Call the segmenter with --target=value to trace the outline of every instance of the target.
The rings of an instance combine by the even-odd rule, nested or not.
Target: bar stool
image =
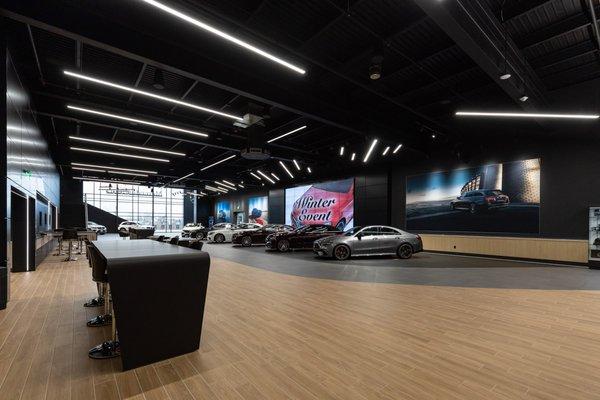
[[[96,307],[103,306],[105,301],[104,296],[104,290],[103,283],[99,282],[96,282],[98,294],[96,298],[91,299],[84,303],[84,307]],[[89,262],[89,267],[92,268],[92,258],[90,254],[96,249],[89,249],[93,246],[89,240],[85,237],[86,249],[86,256]]]
[[[92,277],[95,282],[101,284],[102,290],[102,296],[104,299],[104,315],[99,315],[91,319],[87,323],[87,327],[99,327],[111,324],[112,320],[112,316],[110,312],[110,298],[108,292],[108,279],[106,271],[106,263],[95,246],[90,246],[88,250],[92,267]]]
[[[64,229],[60,228],[57,228],[53,230],[56,234],[60,233],[60,235],[57,235],[58,243],[59,244],[57,252],[55,255],[58,256],[63,255],[62,248],[62,243],[63,239],[62,237]]]
[[[63,231],[62,242],[67,242],[68,244],[68,257],[63,261],[75,261],[78,259],[72,255],[73,243],[73,241],[78,241],[77,229],[66,229]]]
[[[87,323],[88,326],[102,326],[111,324],[111,339],[100,344],[89,350],[88,356],[93,359],[104,359],[120,357],[120,345],[118,339],[116,328],[116,320],[114,316],[114,311],[110,297],[110,293],[106,271],[106,262],[95,247],[91,246],[89,250],[92,261],[93,267],[92,266],[94,280],[98,279],[102,279],[103,283],[105,299],[105,315],[94,318]],[[98,319],[98,323],[94,324],[95,319]]]

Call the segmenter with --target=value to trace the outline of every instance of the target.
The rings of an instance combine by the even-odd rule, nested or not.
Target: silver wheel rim
[[[242,240],[242,244],[246,246],[252,245],[251,244],[251,238],[246,236]]]
[[[347,259],[349,255],[349,251],[347,247],[345,246],[338,246],[335,250],[335,254],[337,259],[343,260]]]
[[[279,242],[278,247],[280,251],[287,251],[289,249],[289,245],[287,241],[285,240]]]
[[[224,241],[224,239],[223,235],[219,234],[220,235],[217,235],[216,241],[220,243]]]

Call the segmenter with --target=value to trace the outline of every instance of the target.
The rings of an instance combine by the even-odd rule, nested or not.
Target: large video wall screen
[[[408,177],[406,191],[406,226],[409,231],[470,232],[495,233],[539,234],[540,180],[540,159],[526,160],[432,173]]]
[[[331,181],[285,189],[286,215],[286,224],[291,225],[297,228],[306,225],[323,224],[335,226],[344,230],[353,227],[354,218],[354,178],[335,181]]]

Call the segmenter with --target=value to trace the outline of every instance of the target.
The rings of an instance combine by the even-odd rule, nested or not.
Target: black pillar
[[[0,140],[0,188],[4,191],[0,195],[0,211],[1,209],[0,219],[0,309],[6,308],[8,289],[7,250],[7,211],[8,197],[10,193],[7,186],[7,160],[6,156],[7,152],[6,139],[7,134],[6,130],[7,120],[6,89],[6,63],[7,63],[5,22],[3,18],[0,21],[0,95],[0,136],[3,140]]]

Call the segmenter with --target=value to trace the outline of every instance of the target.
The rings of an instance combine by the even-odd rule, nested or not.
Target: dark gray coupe
[[[315,241],[313,246],[313,250],[318,256],[325,257],[332,257],[338,260],[345,260],[352,256],[396,255],[400,258],[405,259],[409,258],[415,253],[423,251],[422,241],[419,235],[412,234],[393,227],[374,225],[375,226],[358,227],[354,227],[340,235],[323,238]]]

